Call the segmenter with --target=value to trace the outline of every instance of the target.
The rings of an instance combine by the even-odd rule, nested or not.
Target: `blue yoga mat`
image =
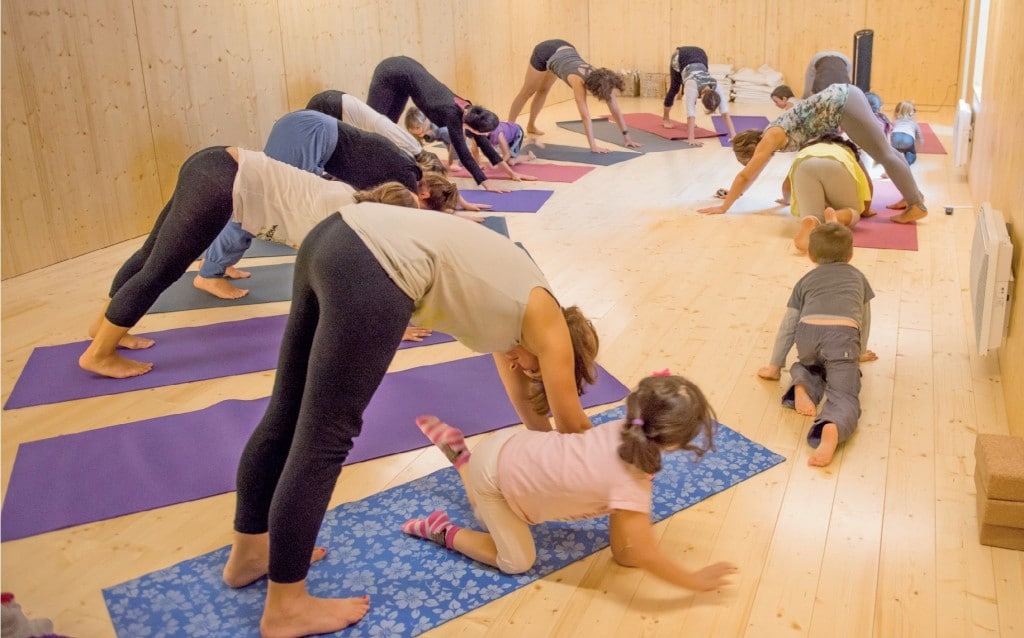
[[[328,597],[370,596],[370,611],[363,619],[335,636],[415,636],[527,585],[608,545],[607,517],[569,523],[548,523],[532,527],[538,551],[537,562],[531,570],[519,576],[506,575],[435,544],[401,534],[400,525],[409,518],[424,515],[435,509],[446,509],[454,520],[472,525],[473,517],[455,470],[450,467],[359,501],[341,505],[326,515],[317,543],[330,548],[326,558],[310,568],[307,584],[313,595]],[[241,590],[231,590],[222,583],[221,574],[229,549],[224,548],[102,591],[118,636],[202,635],[212,638],[257,637],[266,589],[265,579]],[[784,461],[783,457],[721,425],[715,437],[717,449],[695,464],[688,453],[665,454],[663,470],[655,478],[652,520],[659,521]],[[623,407],[604,412],[591,419],[598,425],[624,418]]]
[[[158,342],[152,348],[135,351],[119,351],[126,357],[155,363],[152,371],[140,376],[124,379],[111,379],[82,370],[76,362],[90,341],[34,348],[3,409],[12,409],[106,395],[267,370],[276,368],[279,351],[287,315],[273,316],[167,330],[144,334]],[[421,342],[402,342],[400,349],[453,341],[452,336],[436,332]]]
[[[245,401],[230,400],[190,413],[167,416],[26,443],[19,446],[1,513],[3,523],[0,534],[5,541],[72,526],[229,492],[235,490],[235,474],[242,449],[264,413],[268,398]],[[387,374],[364,414],[364,425],[346,462],[352,463],[422,447],[428,443],[413,422],[421,414],[444,414],[473,435],[521,422],[507,397],[491,356],[484,355]],[[628,389],[605,370],[599,369],[598,380],[580,399],[586,408],[615,402],[626,396]]]
[[[146,314],[153,314],[212,308],[226,308],[291,300],[294,275],[294,262],[261,266],[247,266],[242,269],[252,273],[250,278],[229,280],[235,288],[249,290],[249,295],[236,299],[223,299],[196,288],[193,283],[197,273],[189,270],[163,291]]]

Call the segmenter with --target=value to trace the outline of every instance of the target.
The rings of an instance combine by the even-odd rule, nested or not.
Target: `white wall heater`
[[[1011,283],[1013,279],[1011,268],[1013,250],[1003,215],[986,202],[980,207],[973,238],[970,267],[970,292],[978,354],[983,355],[1000,346],[1005,338],[1010,308]]]
[[[966,165],[969,159],[973,125],[973,115],[971,107],[966,101],[961,99],[958,103],[953,125],[953,167],[960,167]]]

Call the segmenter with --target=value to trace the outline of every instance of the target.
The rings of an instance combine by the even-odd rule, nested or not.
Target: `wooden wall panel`
[[[673,46],[674,38],[671,27],[672,0],[651,0],[632,6],[638,9],[628,10],[625,5],[615,4],[593,0],[590,4],[590,43],[589,50],[581,48],[581,52],[588,61],[596,65],[618,70],[623,68],[652,72],[667,72],[666,62]]]
[[[672,49],[686,45],[701,46],[708,54],[710,63],[732,63],[735,68],[748,67],[757,68],[765,62],[766,43],[769,32],[766,28],[769,3],[744,0],[673,0],[670,19],[671,29],[667,49],[663,51],[659,62],[667,71]]]
[[[279,2],[284,60],[287,69],[288,111],[303,108],[313,94],[326,89],[339,89],[365,99],[370,80],[376,64],[386,55],[382,49],[379,25],[380,17],[377,3],[372,0],[315,0],[307,2]]]
[[[772,67],[782,72],[786,81],[799,97],[804,89],[806,68],[811,58],[820,51],[838,51],[853,59],[852,43],[854,33],[865,26],[865,0],[853,0],[841,3],[821,2],[817,0],[792,0],[785,2],[779,1],[767,17],[766,33],[786,34],[782,37],[767,37],[765,61]]]
[[[390,0],[379,3],[379,21],[382,44],[381,58],[396,55],[406,55],[417,59],[433,74],[454,89],[456,77],[456,53],[457,36],[452,27],[455,22],[455,6],[448,2],[432,2],[428,0]]]
[[[4,84],[4,215],[5,277],[49,264],[54,256],[64,259],[141,234],[151,219],[139,214],[140,201],[146,210],[159,200],[143,80],[138,54],[131,1],[125,0],[79,3],[71,0],[29,1],[14,0],[4,3],[5,66],[5,80],[17,74],[13,84]],[[7,176],[10,163],[33,163],[35,170],[17,169]],[[26,227],[27,215],[31,215],[32,235],[6,234]],[[26,183],[10,181],[18,176],[26,179]],[[15,110],[6,113],[8,104]]]
[[[954,105],[958,96],[960,72],[960,46],[963,28],[964,0],[904,0],[900,2],[889,0],[868,0],[865,20],[866,28],[874,29],[874,48],[871,81],[872,89],[881,96],[887,104],[894,105],[901,100],[910,100],[919,105]]]
[[[1024,4],[1016,0],[991,0],[987,47],[983,78],[981,107],[977,115],[969,178],[974,204],[989,201],[1007,217],[1014,246],[1014,269],[1016,283],[1008,339],[998,353],[1009,425],[1012,433],[1024,436],[1024,349],[1024,286],[1021,282],[1024,277],[1024,186],[1024,126],[1024,56],[1018,26],[1024,23]]]

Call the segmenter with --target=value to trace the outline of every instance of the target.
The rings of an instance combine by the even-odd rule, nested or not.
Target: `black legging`
[[[127,328],[133,327],[152,306],[161,293],[177,280],[204,251],[231,219],[233,210],[232,189],[239,165],[222,146],[208,148],[195,153],[182,164],[174,192],[158,217],[150,234],[142,247],[125,262],[115,276],[110,289],[111,302],[105,313],[106,319],[116,326]]]
[[[414,303],[387,275],[375,257],[339,215],[332,215],[313,229],[301,245],[296,262],[291,309],[282,343],[273,392],[268,409],[242,454],[237,476],[236,531],[248,534],[270,533],[269,579],[278,583],[294,583],[305,579],[315,541],[332,492],[355,437],[361,432],[363,412],[384,377],[414,310]]]

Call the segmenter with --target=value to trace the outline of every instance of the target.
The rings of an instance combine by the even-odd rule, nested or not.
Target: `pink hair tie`
[[[653,371],[650,376],[659,377],[666,377],[671,376],[671,371],[667,368],[660,371]]]
[[[630,425],[638,427],[642,427],[644,424],[644,420],[640,418],[635,418],[630,421]]]

